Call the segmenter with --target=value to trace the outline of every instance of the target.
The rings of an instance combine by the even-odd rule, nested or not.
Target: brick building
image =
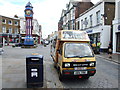
[[[20,42],[20,22],[19,18],[14,18],[16,17],[12,18],[14,17],[8,17],[0,15],[0,33],[2,37],[2,43],[4,44],[6,41],[6,45],[9,45],[9,43],[16,43]]]

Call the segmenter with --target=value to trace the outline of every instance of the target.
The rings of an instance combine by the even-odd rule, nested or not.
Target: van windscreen
[[[89,45],[88,43],[66,43],[65,46],[65,51],[64,51],[66,59],[67,58],[74,58],[79,57],[77,58],[86,57],[93,57],[94,56],[92,50]]]

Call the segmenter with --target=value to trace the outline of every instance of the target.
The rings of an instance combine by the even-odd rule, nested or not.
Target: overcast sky
[[[52,33],[53,32],[58,30],[58,22],[60,18],[62,11],[62,9],[66,9],[66,4],[69,3],[70,0],[0,0],[0,15],[1,15],[9,17],[13,16],[12,17],[16,14],[19,16],[23,16],[24,18],[24,13],[25,5],[30,1],[33,7],[33,9],[34,13],[33,18],[37,19],[40,25],[42,25],[42,28],[43,38],[47,37],[47,35]],[[99,1],[101,0],[91,0],[94,4]]]

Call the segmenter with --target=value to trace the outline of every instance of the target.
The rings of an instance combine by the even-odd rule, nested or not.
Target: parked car
[[[49,41],[44,41],[44,44],[47,45],[49,44]]]
[[[20,47],[24,45],[23,43],[16,43],[16,44],[11,47]]]

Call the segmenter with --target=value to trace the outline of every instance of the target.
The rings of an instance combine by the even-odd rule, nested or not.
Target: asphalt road
[[[26,63],[25,65],[26,60],[26,56],[31,54],[32,53],[38,53],[44,56],[44,87],[42,88],[118,88],[118,65],[112,62],[105,60],[101,58],[96,58],[97,60],[97,71],[95,75],[95,76],[89,78],[89,80],[71,79],[67,79],[62,82],[60,82],[58,78],[58,74],[56,70],[53,66],[53,62],[51,57],[50,56],[50,46],[45,47],[41,45],[38,46],[40,47],[33,49],[29,49],[17,48],[13,48],[10,46],[4,47],[4,51],[5,51],[2,56],[2,88],[26,88],[26,78],[25,69]]]

